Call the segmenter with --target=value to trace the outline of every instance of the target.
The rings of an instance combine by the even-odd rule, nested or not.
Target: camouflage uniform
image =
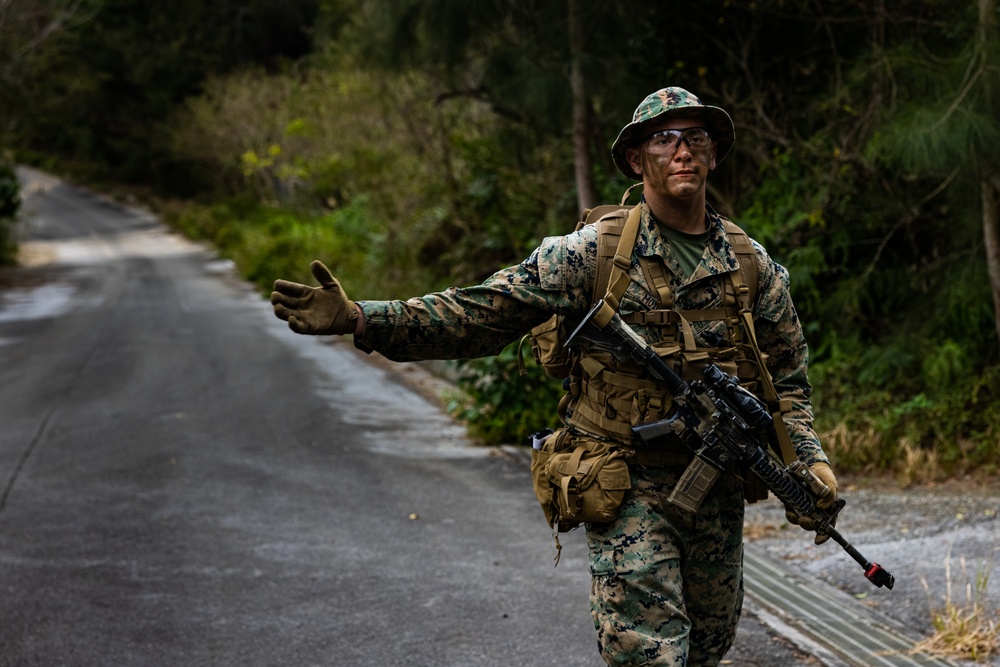
[[[672,507],[664,501],[684,467],[631,466],[632,485],[616,522],[587,526],[593,582],[592,609],[602,654],[608,665],[716,665],[732,643],[742,603],[742,539],[743,501],[741,481],[733,474],[723,475],[696,516]],[[456,288],[404,301],[359,301],[367,325],[356,345],[398,361],[491,356],[556,312],[578,322],[590,309],[597,268],[597,231],[592,225],[565,236],[547,238],[522,264],[501,270],[476,287]],[[758,294],[753,312],[755,330],[780,398],[791,399],[793,409],[784,418],[799,457],[808,464],[828,461],[813,430],[805,339],[789,294],[788,274],[755,242],[759,267]],[[709,240],[700,264],[692,276],[685,277],[645,203],[629,275],[631,282],[621,302],[621,315],[654,309],[658,304],[637,257],[660,257],[666,266],[678,311],[719,307],[726,274],[740,267],[718,216],[708,211]],[[728,332],[719,322],[692,322],[698,346],[717,347]],[[651,326],[633,326],[651,345],[660,341],[661,330]],[[572,426],[576,418],[571,404],[565,420]]]

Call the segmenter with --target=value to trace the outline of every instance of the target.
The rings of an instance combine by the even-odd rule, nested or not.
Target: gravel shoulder
[[[883,565],[895,575],[896,583],[894,590],[875,589],[864,579],[861,569],[841,548],[831,542],[816,547],[797,527],[787,525],[781,505],[773,501],[747,508],[747,538],[809,579],[818,580],[846,592],[918,636],[932,634],[934,613],[943,609],[948,602],[961,609],[978,600],[995,622],[1000,619],[995,611],[1000,604],[1000,580],[990,576],[1000,538],[997,516],[1000,511],[1000,486],[995,481],[966,479],[901,489],[891,479],[842,478],[842,495],[848,502],[838,521],[838,530],[868,558]]]

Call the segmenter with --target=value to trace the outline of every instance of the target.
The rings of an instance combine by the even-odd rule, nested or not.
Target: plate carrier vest
[[[720,215],[728,239],[738,259],[739,269],[718,277],[723,296],[721,307],[699,310],[676,310],[666,267],[660,258],[637,258],[648,285],[654,290],[659,308],[623,315],[626,324],[658,328],[660,340],[649,344],[686,381],[701,379],[704,367],[712,363],[738,378],[743,386],[766,400],[778,434],[777,453],[786,464],[796,460],[792,443],[780,415],[792,408],[788,399],[779,400],[766,367],[766,357],[757,346],[752,313],[758,290],[759,262],[753,243],[740,227]],[[572,428],[616,442],[631,463],[647,466],[685,466],[692,458],[691,450],[678,439],[652,445],[636,445],[630,427],[656,421],[669,415],[673,397],[663,385],[646,376],[638,365],[620,363],[608,353],[583,353],[563,347],[568,334],[564,317],[556,315],[530,332],[532,354],[549,376],[562,380],[567,393],[559,403],[559,416]],[[628,272],[638,231],[641,206],[627,207],[627,191],[620,205],[606,205],[587,210],[577,229],[593,223],[597,230],[597,273],[591,299],[594,304],[601,293],[616,312],[630,281]],[[691,322],[724,321],[727,334],[719,347],[698,347]],[[750,503],[767,498],[767,490],[754,475],[745,475],[745,496]]]

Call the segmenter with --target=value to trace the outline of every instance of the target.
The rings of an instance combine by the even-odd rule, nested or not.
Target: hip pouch
[[[541,448],[532,450],[531,472],[534,489],[549,526],[556,532],[566,532],[584,523],[605,523],[616,519],[626,491],[631,487],[628,467],[621,452],[605,442],[559,429],[546,438]]]

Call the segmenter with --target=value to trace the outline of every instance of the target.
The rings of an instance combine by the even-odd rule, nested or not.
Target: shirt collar
[[[682,282],[690,283],[712,276],[728,273],[739,269],[739,262],[726,234],[724,225],[720,216],[710,207],[706,207],[706,214],[710,233],[706,250],[701,262],[693,274]],[[636,255],[646,257],[657,256],[663,258],[669,257],[669,242],[660,231],[658,222],[653,216],[644,198],[641,207],[640,227],[635,246]],[[666,262],[671,271],[679,275],[680,266],[672,260]]]

